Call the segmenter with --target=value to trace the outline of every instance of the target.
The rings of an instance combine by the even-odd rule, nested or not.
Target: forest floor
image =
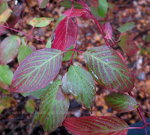
[[[118,36],[117,28],[121,25],[127,22],[135,22],[135,27],[132,31],[128,33],[132,38],[133,36],[134,41],[140,48],[138,52],[135,56],[129,57],[124,54],[125,59],[128,66],[132,71],[135,76],[135,87],[132,92],[136,99],[142,106],[146,117],[150,117],[150,113],[145,113],[150,111],[150,0],[133,0],[135,1],[127,0],[108,0],[113,6],[113,8],[109,10],[109,15],[107,19],[112,25],[114,32],[115,36]],[[51,133],[44,132],[41,126],[37,125],[33,127],[32,119],[34,114],[28,113],[25,108],[25,104],[29,99],[29,97],[24,97],[20,94],[8,94],[0,92],[1,97],[9,95],[14,99],[10,107],[3,110],[0,114],[0,135],[25,135],[29,134],[34,135],[70,135],[63,127],[58,128],[55,132]],[[97,91],[95,101],[91,112],[87,110],[79,104],[70,96],[70,103],[71,103],[68,115],[77,116],[77,117],[82,116],[94,115],[95,116],[107,116],[116,115],[124,120],[129,124],[132,124],[136,122],[141,121],[136,111],[118,114],[110,108],[107,107],[104,100],[104,97],[107,93],[97,84]],[[30,4],[24,2],[22,3],[25,8],[23,14],[22,19],[16,24],[14,28],[28,33],[31,31],[31,27],[26,23],[33,17],[42,16],[51,17],[56,20],[62,14],[65,9],[59,5],[59,1],[50,0],[48,8],[44,9],[39,9],[36,0],[27,0]],[[93,46],[99,46],[105,44],[92,21],[79,19],[79,29],[78,43],[80,50],[85,50]],[[51,35],[53,31],[56,21],[51,23],[49,27],[39,28],[35,28],[33,31],[33,35],[41,40],[46,41]],[[45,48],[45,42],[42,43],[33,39],[28,39],[28,44],[33,45],[38,49]],[[15,71],[18,66],[17,58],[12,62],[8,64],[11,66],[12,71]],[[74,61],[82,66],[84,66],[83,58],[79,55]],[[63,63],[63,69],[61,70],[62,74],[67,71],[68,63]],[[10,1],[10,5],[13,10],[14,6],[14,1]],[[11,31],[7,34],[18,34]],[[38,105],[39,101],[35,100]],[[121,48],[116,48],[119,50]]]

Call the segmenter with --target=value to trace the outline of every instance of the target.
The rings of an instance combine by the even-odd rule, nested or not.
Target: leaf
[[[38,0],[39,6],[39,8],[46,8],[46,6],[49,0]]]
[[[127,135],[127,131],[128,126],[125,121],[122,120],[116,117],[112,116],[85,116],[87,117],[74,118],[76,117],[66,118],[63,124],[67,129],[69,131],[75,135]]]
[[[29,113],[33,113],[35,110],[36,104],[34,100],[32,99],[30,99],[26,102],[25,107],[26,111]]]
[[[51,38],[49,38],[46,44],[46,48],[51,48],[52,43]]]
[[[21,94],[25,97],[28,96],[32,96],[37,99],[40,99],[41,97],[49,87],[49,85],[47,86],[46,87],[32,92],[23,93]]]
[[[53,18],[43,17],[36,17],[32,19],[27,23],[30,25],[34,27],[44,27],[48,26],[51,22],[51,21],[55,20]]]
[[[28,46],[26,45],[21,45],[19,48],[18,54],[18,58],[17,56],[19,64],[28,56],[34,51]]]
[[[12,61],[16,56],[18,52],[18,49],[20,45],[20,40],[18,36],[17,36],[12,35],[8,37],[3,40],[0,44],[0,64],[4,65]]]
[[[146,34],[148,35],[144,35],[142,39],[146,42],[150,42],[150,34]]]
[[[12,12],[12,10],[8,8],[8,9],[5,10],[0,16],[0,23],[5,23],[8,19],[10,16]]]
[[[1,81],[6,84],[9,85],[11,84],[13,76],[13,72],[10,70],[9,66],[5,65],[0,65],[0,81]]]
[[[1,114],[3,110],[8,108],[12,106],[10,105],[15,105],[16,104],[16,100],[14,98],[7,96],[0,98],[0,112]]]
[[[9,86],[5,83],[0,80],[0,88],[4,89],[5,90],[9,90]]]
[[[62,61],[69,61],[71,58],[74,52],[75,51],[67,51],[66,53],[65,51]],[[77,57],[77,54],[76,51],[73,57],[73,59]],[[69,49],[69,50],[73,49],[73,47],[72,45]]]
[[[100,17],[105,17],[107,13],[108,9],[108,4],[107,0],[98,0],[99,4],[98,9],[98,13]]]
[[[61,125],[65,118],[67,114],[69,106],[69,101],[62,92],[61,86],[61,82],[62,81],[58,80],[54,82],[53,82],[48,89],[41,99],[41,102],[38,114],[37,114],[35,122],[38,121],[39,121],[41,125],[43,125],[45,131],[49,131],[50,132],[54,131],[57,127],[61,126]]]
[[[1,2],[0,3],[0,23],[5,23],[8,19],[10,16],[12,12],[12,11],[8,6],[7,2],[3,1]]]
[[[108,106],[115,110],[119,112],[128,112],[134,110],[138,107],[138,104],[135,99],[128,95],[124,94],[114,93],[112,93],[106,96],[105,97],[105,101]]]
[[[6,1],[2,0],[0,2],[0,14],[2,14],[8,7],[8,5]]]
[[[58,49],[63,51],[65,50],[76,43],[77,37],[77,31],[78,27],[77,26],[76,19],[74,18],[75,19],[67,17],[63,19],[57,26],[55,30],[53,35],[54,39],[52,43],[52,48]]]
[[[125,33],[123,34],[121,34],[121,36],[120,41],[118,45],[120,46],[124,53],[125,53],[129,56],[133,56],[134,55],[138,52],[139,48],[137,46],[134,42],[133,40],[133,36],[130,35]]]
[[[70,0],[65,0],[59,3],[61,4],[59,5],[63,6],[67,8],[71,8],[72,3],[71,2]],[[79,4],[76,2],[74,2],[74,7],[78,9],[82,9],[83,8],[81,4]]]
[[[83,104],[88,108],[91,108],[91,104],[92,105],[95,94],[95,90],[94,81],[92,77],[89,72],[88,72],[82,68],[78,66],[70,66],[68,71],[65,75],[62,80],[63,84],[62,88],[65,93],[70,93],[76,97],[78,102],[82,103]]]
[[[58,50],[49,48],[45,48],[45,49],[38,50],[33,52],[31,55],[27,56],[25,60],[24,59],[15,72],[14,75],[10,91],[13,92],[25,93],[26,92],[31,92],[45,87],[55,78],[59,71],[61,66],[62,56],[61,57],[62,52]]]
[[[73,54],[73,51],[66,51],[68,52],[64,53],[64,57],[63,57],[62,61],[69,61],[71,58]],[[73,57],[74,60],[77,56],[77,54],[76,51]]]
[[[84,53],[84,57],[89,68],[92,72],[97,80],[100,80],[104,86],[114,91],[121,92],[130,91],[134,87],[132,75],[131,73],[123,61],[115,51],[111,48],[105,45],[101,46],[92,48],[87,51]]]
[[[118,28],[118,31],[122,32],[122,33],[130,30],[134,28],[135,27],[135,23],[133,22],[129,22],[131,23],[127,23],[123,25]]]

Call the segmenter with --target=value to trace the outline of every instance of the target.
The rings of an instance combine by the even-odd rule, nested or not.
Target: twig
[[[10,30],[15,32],[20,33],[26,36],[27,37],[31,37],[29,38],[37,39],[35,40],[42,42],[42,43],[46,42],[42,40],[31,35],[19,30],[12,28],[11,28],[8,26],[4,25],[0,25],[0,27],[2,27]]]

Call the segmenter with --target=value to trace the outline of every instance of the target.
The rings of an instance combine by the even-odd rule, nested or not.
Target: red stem
[[[42,40],[31,35],[19,30],[12,28],[11,28],[8,26],[4,25],[0,25],[0,27],[2,27],[13,31],[16,32],[20,33],[26,36],[27,37],[29,37],[37,40],[38,41],[43,42],[41,43],[45,43],[46,42]]]
[[[146,127],[144,126],[142,127],[129,127],[126,129],[144,129]]]
[[[97,26],[99,30],[102,35],[103,39],[104,39],[107,46],[111,46],[111,45],[108,39],[105,38],[105,34],[104,30],[102,26],[98,21],[95,16],[91,13],[89,6],[81,0],[80,1],[80,3],[84,6],[86,10],[94,21]]]

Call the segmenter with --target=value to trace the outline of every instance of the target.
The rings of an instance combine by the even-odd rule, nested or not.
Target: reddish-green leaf
[[[77,23],[75,18],[73,18],[67,17],[63,19],[57,26],[54,32],[54,40],[52,44],[52,48],[58,49],[64,51],[62,50],[66,50],[66,49],[71,47],[69,46],[75,45],[77,38]]]
[[[20,40],[18,36],[16,36],[12,35],[8,37],[3,40],[0,45],[0,64],[3,64],[4,65],[12,61],[16,56],[18,52],[18,49],[20,45]]]
[[[106,96],[105,99],[107,105],[113,109],[119,112],[128,112],[134,110],[138,107],[138,104],[135,99],[128,95],[116,93],[111,93],[111,94]]]
[[[124,52],[129,56],[132,56],[136,54],[139,49],[133,40],[133,36],[130,35],[125,33],[126,34],[121,34],[121,39],[120,37],[121,42],[120,40],[119,45]]]
[[[35,123],[37,121],[39,121],[41,125],[43,125],[45,131],[53,132],[57,127],[61,125],[65,118],[67,114],[69,106],[69,101],[66,96],[62,93],[61,85],[61,81],[60,80],[56,80],[58,81],[53,82],[42,97],[40,106],[39,111],[35,119]]]
[[[67,72],[63,78],[63,91],[66,93],[70,93],[74,95],[80,103],[84,104],[87,108],[91,108],[91,106],[93,103],[94,96],[95,94],[95,90],[94,81],[92,77],[89,72],[88,72],[82,68],[78,66],[70,66],[69,71]]]
[[[93,48],[92,48],[85,52],[84,55],[86,62],[90,70],[90,71],[96,79],[96,80],[100,80],[101,84],[102,84],[106,87],[113,90],[114,91],[119,91],[121,92],[130,91],[133,87],[134,86],[133,81],[132,74],[119,56],[113,49],[105,45],[102,46]]]
[[[66,118],[63,124],[67,129],[69,131],[75,135],[127,135],[127,131],[128,126],[125,121],[122,120],[116,117],[112,116],[100,116],[102,117],[96,116],[86,116],[88,117],[73,118],[75,117],[67,118]]]
[[[17,69],[14,74],[13,80],[10,91],[13,92],[18,92],[22,93],[34,91],[45,87],[55,78],[59,71],[61,66],[62,56],[61,57],[62,52],[58,50],[49,48],[45,48],[47,49],[43,49],[35,51],[30,55],[26,57],[26,59],[22,61],[22,62]]]

